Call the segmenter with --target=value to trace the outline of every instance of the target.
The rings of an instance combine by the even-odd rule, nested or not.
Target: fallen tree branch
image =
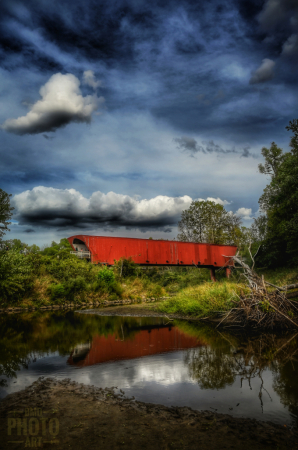
[[[286,294],[287,299],[292,298],[298,297],[298,291],[296,291],[287,293]]]
[[[294,284],[292,284],[280,287],[266,281],[265,282],[266,284],[276,288],[277,289],[281,291],[285,291],[298,288],[298,283]]]
[[[264,280],[264,276],[260,277],[253,271],[254,263],[254,257],[252,256],[249,247],[250,256],[252,257],[253,265],[251,269],[238,254],[233,257],[234,262],[238,264],[243,270],[243,275],[247,281],[250,292],[239,296],[238,308],[232,308],[229,312],[225,312],[222,319],[217,327],[228,322],[230,326],[236,325],[241,327],[247,326],[255,328],[273,328],[277,327],[284,328],[298,328],[298,304],[289,300],[291,298],[298,297],[298,291],[292,292],[288,292],[288,290],[298,288],[298,283],[280,287],[268,282]],[[273,291],[267,291],[266,285],[276,289]]]

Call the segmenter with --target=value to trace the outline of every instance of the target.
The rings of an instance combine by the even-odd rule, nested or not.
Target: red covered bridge
[[[115,237],[94,236],[84,235],[76,235],[68,238],[68,239],[73,248],[74,252],[79,256],[89,259],[92,263],[113,265],[115,260],[131,257],[134,262],[140,265],[147,266],[194,266],[210,268],[212,279],[214,278],[214,268],[225,267],[228,276],[233,263],[230,258],[236,254],[237,247],[229,245],[218,245],[210,244],[146,239]]]

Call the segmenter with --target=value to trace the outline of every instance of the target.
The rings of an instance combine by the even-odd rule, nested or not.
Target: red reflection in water
[[[135,336],[122,340],[114,334],[107,337],[98,335],[93,337],[91,345],[87,344],[76,347],[68,359],[68,364],[75,365],[81,367],[102,363],[115,360],[132,359],[156,354],[169,351],[192,348],[206,345],[194,337],[189,336],[180,331],[177,327],[155,329],[138,331]]]

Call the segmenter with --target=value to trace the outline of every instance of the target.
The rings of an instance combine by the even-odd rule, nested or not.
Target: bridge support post
[[[230,267],[226,267],[225,271],[226,269],[226,277],[229,278],[230,278],[231,272],[231,271]]]
[[[210,272],[211,280],[214,282],[216,282],[215,269],[216,268],[212,267],[210,268]]]

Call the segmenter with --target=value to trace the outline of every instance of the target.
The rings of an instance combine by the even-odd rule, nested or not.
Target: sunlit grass
[[[214,283],[208,282],[195,287],[186,288],[181,291],[174,297],[164,302],[158,307],[159,311],[174,314],[179,314],[189,316],[194,316],[201,317],[208,316],[220,311],[226,311],[232,308],[238,300],[238,296],[248,290],[244,284],[235,284],[234,282],[224,281],[219,283]]]

